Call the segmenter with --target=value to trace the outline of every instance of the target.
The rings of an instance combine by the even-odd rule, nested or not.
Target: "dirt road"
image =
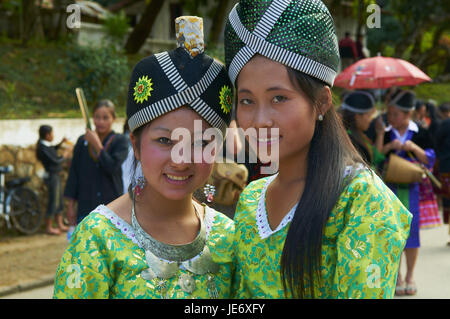
[[[50,276],[55,273],[63,252],[67,245],[66,233],[58,236],[53,236],[45,234],[37,234],[29,236],[17,236],[0,238],[0,290],[10,287],[27,284]]]

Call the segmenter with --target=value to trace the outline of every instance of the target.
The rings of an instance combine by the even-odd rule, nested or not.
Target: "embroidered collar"
[[[97,213],[106,217],[114,226],[118,230],[135,244],[141,248],[145,250],[143,246],[142,246],[137,239],[132,226],[120,217],[113,211],[104,205],[100,205],[91,213]],[[206,234],[206,239],[208,240],[215,218],[218,212],[206,205],[205,208],[205,215],[204,219]],[[190,261],[196,260],[199,256],[198,254],[197,256],[193,257]],[[168,262],[172,262],[174,261],[167,260],[160,258],[160,259]]]
[[[195,239],[191,243],[180,245],[176,245],[166,244],[155,239],[144,231],[137,220],[135,213],[134,201],[133,199],[132,212],[132,226],[137,239],[146,251],[146,256],[149,251],[157,257],[177,262],[182,262],[190,259],[201,253],[206,245],[206,232],[205,225],[203,220],[195,209],[196,216],[200,219],[200,230]]]
[[[178,274],[180,268],[183,268],[192,273],[198,275],[203,275],[208,274],[208,293],[211,298],[218,298],[218,293],[213,274],[217,273],[220,269],[218,264],[214,262],[208,246],[206,243],[206,230],[204,221],[195,208],[195,212],[200,221],[200,230],[198,235],[191,243],[182,245],[172,245],[163,243],[153,238],[140,227],[135,215],[135,201],[133,195],[132,214],[132,225],[137,239],[145,250],[145,255],[148,268],[141,272],[142,279],[149,280],[157,279],[160,283],[161,297],[167,298],[166,284],[165,280],[174,277]],[[183,291],[190,294],[196,289],[196,285],[194,277],[188,274],[181,274],[178,283]],[[172,262],[162,260],[162,258],[170,259]],[[191,258],[198,256],[195,260]]]
[[[263,187],[257,206],[256,219],[256,224],[258,228],[258,233],[261,239],[264,239],[269,237],[282,229],[291,222],[295,214],[299,202],[296,203],[284,217],[280,223],[275,230],[271,230],[268,220],[266,207],[265,200],[267,189],[271,182],[275,179],[278,173],[269,177]],[[354,166],[349,165],[345,167],[344,175],[344,179],[354,170],[362,170],[367,168],[363,164],[359,163]]]
[[[258,232],[261,239],[267,238],[285,227],[292,219],[296,210],[298,203],[286,214],[280,223],[275,230],[271,230],[268,220],[265,199],[267,189],[271,182],[275,179],[278,173],[267,178],[267,180],[261,192],[261,195],[259,199],[257,208],[256,217],[256,223],[258,228]]]
[[[103,215],[110,220],[112,224],[128,238],[141,248],[145,250],[145,256],[146,262],[149,267],[140,273],[143,279],[149,281],[156,280],[155,285],[160,292],[162,298],[168,298],[167,291],[167,280],[175,276],[179,273],[179,269],[184,269],[191,273],[199,275],[207,275],[207,288],[210,298],[218,298],[219,295],[215,281],[215,274],[220,270],[218,265],[213,260],[208,245],[205,243],[202,251],[191,259],[180,262],[165,260],[154,255],[150,250],[146,250],[136,235],[133,227],[126,222],[107,207],[103,205],[99,205],[93,212]],[[184,292],[191,294],[196,288],[196,282],[193,276],[188,273],[181,273],[178,279],[177,283]],[[217,212],[205,205],[204,227],[206,239],[208,239]]]
[[[414,122],[410,120],[408,126],[407,130],[410,130],[417,133],[419,129],[417,124]],[[385,128],[386,133],[392,130],[398,131],[391,126],[393,125],[390,125]]]

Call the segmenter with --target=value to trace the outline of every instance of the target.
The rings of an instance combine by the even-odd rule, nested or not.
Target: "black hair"
[[[102,99],[96,104],[93,110],[93,113],[95,113],[97,109],[102,108],[100,107],[105,107],[109,109],[114,119],[116,118],[116,114],[115,107],[114,103],[111,100],[107,99]]]
[[[53,130],[53,128],[49,125],[41,125],[39,128],[39,138],[36,145],[36,157],[40,160],[42,161],[39,154],[38,149],[39,141],[41,140],[45,140],[47,135],[51,133]]]
[[[356,139],[362,144],[364,144],[364,141],[357,128],[356,119],[356,113],[351,111],[347,109],[340,109],[339,112],[344,126],[347,131],[350,130]]]
[[[440,104],[438,108],[436,110],[437,117],[441,120],[443,120],[447,119],[447,113],[450,112],[450,104],[449,102],[445,102],[441,104]]]
[[[438,107],[439,111],[443,113],[450,112],[450,102],[445,102],[447,103],[443,103]]]
[[[53,128],[49,125],[41,125],[39,128],[39,138],[41,139],[45,139],[47,135],[48,134],[52,132]]]
[[[140,153],[141,137],[142,131],[152,123],[150,122],[147,123],[137,128],[131,133],[134,136],[135,140],[135,144],[137,148],[137,152]],[[133,163],[131,169],[131,182],[128,186],[128,193],[131,199],[132,197],[133,199],[133,185],[134,187],[133,182],[135,180],[136,176],[136,168],[137,170],[138,161],[134,155],[133,158]]]
[[[418,110],[423,106],[427,107],[426,103],[423,101],[419,99],[416,99],[415,104],[415,110]]]
[[[129,134],[130,132],[130,130],[128,122],[128,118],[126,118],[123,126],[123,134]]]
[[[364,162],[350,140],[346,132],[341,120],[333,106],[324,114],[322,121],[318,121],[311,141],[307,161],[307,173],[304,191],[297,207],[286,237],[280,263],[283,286],[286,296],[289,290],[295,298],[312,298],[316,296],[314,289],[314,283],[322,281],[320,270],[322,263],[322,240],[325,226],[332,210],[339,198],[346,184],[355,173],[354,169],[348,178],[344,178],[345,170],[348,165],[353,165]],[[326,84],[301,72],[287,68],[290,79],[295,86],[304,93],[314,107],[319,109]]]
[[[358,114],[347,109],[342,109],[342,107],[339,111],[340,116],[347,133],[351,132],[352,138],[358,142],[360,147],[364,148],[367,153],[369,157],[364,161],[372,161],[373,156],[371,150],[370,150],[366,147],[366,143],[364,137],[365,132],[359,132],[361,131],[357,128],[356,119],[356,115]]]
[[[346,130],[350,130],[353,132],[351,133],[356,133],[357,129],[356,124],[356,119],[355,117],[356,113],[346,109],[342,109],[342,107],[339,111],[344,126]]]

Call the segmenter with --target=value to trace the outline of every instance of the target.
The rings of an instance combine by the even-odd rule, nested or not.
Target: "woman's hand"
[[[414,154],[421,163],[428,165],[429,163],[428,158],[425,151],[419,146],[413,142],[409,140],[405,142],[402,149],[406,152],[410,152]]]
[[[388,145],[390,145],[390,150],[402,150],[403,146],[403,144],[399,141],[401,140],[396,139],[395,140],[389,143]]]
[[[389,143],[385,144],[382,149],[383,154],[385,154],[385,155],[391,151],[396,150],[402,150],[403,145],[402,144],[399,140],[395,139]]]
[[[406,152],[416,152],[416,151],[418,147],[415,143],[409,140],[403,144],[402,150],[404,150]]]
[[[97,132],[93,131],[88,128],[86,128],[86,133],[84,139],[90,144],[94,147],[98,154],[103,148],[103,146]]]

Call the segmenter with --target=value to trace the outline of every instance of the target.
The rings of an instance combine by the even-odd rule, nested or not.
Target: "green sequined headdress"
[[[339,55],[338,42],[332,17],[324,4],[318,0],[242,0],[230,11],[225,30],[225,56],[228,73],[233,84],[242,68],[256,53],[317,78],[332,86],[336,77],[340,59]]]

